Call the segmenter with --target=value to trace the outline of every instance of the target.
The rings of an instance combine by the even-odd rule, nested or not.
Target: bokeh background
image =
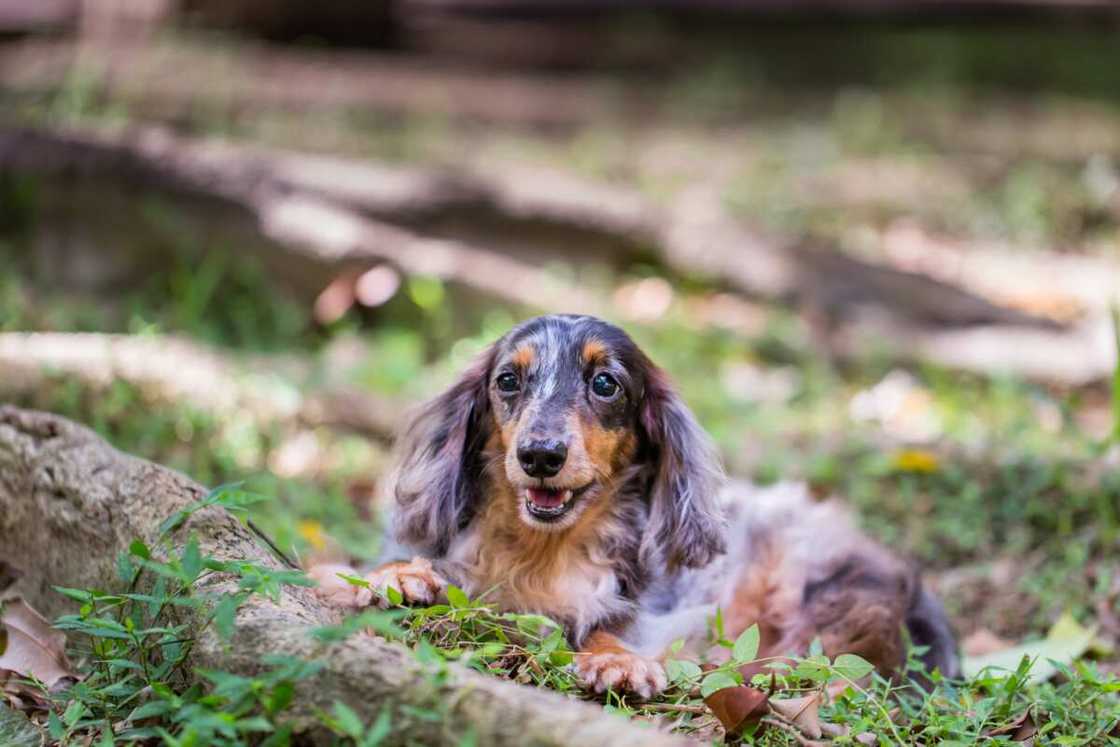
[[[673,376],[735,473],[761,480],[798,479],[853,503],[870,532],[923,563],[971,652],[983,652],[1044,634],[1066,612],[1098,631],[1100,667],[1116,672],[1119,628],[1120,403],[1113,391],[1117,344],[1109,310],[1120,290],[1120,10],[1109,1],[729,0],[602,3],[522,0],[0,0],[0,399],[63,413],[95,428],[121,449],[173,466],[210,485],[236,480],[275,498],[253,518],[295,553],[377,553],[375,495],[392,433],[411,404],[438,391],[466,361],[516,321],[543,311],[593,312],[624,325]]]

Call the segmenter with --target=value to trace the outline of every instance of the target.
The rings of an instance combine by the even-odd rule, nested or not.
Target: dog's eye
[[[591,386],[593,393],[597,396],[606,399],[611,399],[619,392],[620,386],[616,380],[610,374],[604,373],[599,373],[592,379]]]
[[[507,372],[498,376],[496,380],[497,388],[501,391],[507,393],[512,393],[518,391],[519,387],[519,381],[517,375]]]

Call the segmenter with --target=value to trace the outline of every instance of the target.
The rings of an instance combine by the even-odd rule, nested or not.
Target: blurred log
[[[504,303],[530,308],[595,313],[602,305],[590,292],[553,280],[528,263],[465,243],[419,236],[406,229],[368,217],[369,212],[398,216],[437,205],[460,204],[465,194],[457,179],[422,172],[349,164],[341,160],[269,152],[223,143],[179,139],[161,130],[149,129],[117,136],[28,130],[0,130],[0,171],[87,177],[94,175],[218,201],[252,216],[262,234],[290,253],[338,269],[387,261],[407,274],[431,275],[471,288]]]
[[[313,393],[275,375],[261,376],[253,370],[276,370],[271,366],[239,365],[215,350],[186,339],[88,333],[0,333],[0,398],[26,397],[40,390],[46,378],[60,375],[101,391],[118,380],[134,385],[151,404],[177,403],[211,415],[220,421],[249,418],[263,431],[275,426],[324,426],[353,431],[381,441],[389,441],[396,432],[402,407],[399,402],[388,403],[369,393],[351,389],[334,389]]]
[[[40,96],[60,89],[79,70],[96,76],[90,81],[105,98],[125,105],[132,115],[165,121],[192,121],[201,111],[235,119],[277,110],[289,112],[372,111],[391,117],[430,117],[556,130],[588,122],[614,120],[622,109],[638,115],[649,104],[628,90],[608,100],[593,92],[610,84],[606,76],[582,76],[575,80],[560,74],[527,74],[461,65],[446,66],[425,58],[358,51],[299,49],[241,43],[235,48],[180,39],[139,44],[29,40],[0,46],[0,86],[10,94]]]
[[[746,228],[726,214],[717,196],[700,189],[681,195],[669,208],[657,208],[635,193],[595,184],[554,172],[511,170],[458,174],[256,149],[222,142],[194,141],[151,129],[119,135],[29,130],[0,131],[0,169],[88,175],[93,173],[228,200],[257,216],[263,234],[327,264],[372,259],[391,261],[407,273],[433,274],[461,282],[498,299],[541,309],[594,310],[598,300],[573,287],[550,288],[533,266],[458,242],[430,240],[367,216],[393,216],[396,221],[457,209],[494,214],[511,221],[542,222],[609,236],[634,250],[653,249],[677,275],[719,280],[753,297],[780,302],[803,301],[829,316],[840,315],[854,303],[875,303],[921,321],[964,324],[1032,324],[1046,321],[1001,307],[924,276],[880,268],[835,252],[800,247]]]
[[[479,674],[452,662],[438,673],[420,664],[407,649],[370,635],[358,635],[338,644],[319,644],[310,634],[314,627],[336,622],[338,614],[303,587],[283,587],[276,601],[264,595],[252,595],[237,612],[233,637],[224,641],[207,621],[208,611],[183,611],[194,638],[192,666],[248,676],[259,675],[265,656],[277,654],[324,662],[320,672],[296,684],[296,695],[284,714],[302,744],[327,745],[337,741],[321,725],[317,714],[330,711],[336,701],[345,703],[369,725],[386,706],[393,717],[390,744],[458,745],[469,729],[480,744],[609,747],[685,745],[685,739],[631,724],[591,704]],[[50,616],[73,610],[74,603],[52,590],[54,586],[118,590],[117,557],[135,538],[155,546],[164,519],[205,496],[205,488],[168,469],[115,451],[90,431],[55,415],[0,406],[0,561],[22,572],[13,589],[37,609]],[[281,566],[240,521],[222,509],[209,507],[195,513],[177,533],[177,542],[195,536],[203,554],[225,560],[242,559],[273,568]],[[237,579],[219,573],[204,582],[206,592],[215,595],[237,591]],[[410,717],[409,711],[430,714],[431,718]]]
[[[293,254],[331,268],[388,261],[406,273],[435,275],[474,289],[495,300],[537,310],[610,314],[605,302],[589,290],[549,279],[533,264],[461,241],[429,238],[381,219],[428,224],[444,213],[459,211],[474,220],[497,219],[507,233],[516,234],[523,226],[544,223],[572,233],[568,244],[576,245],[590,234],[608,237],[619,251],[637,257],[653,250],[668,269],[681,276],[714,281],[756,299],[800,306],[827,347],[842,358],[866,352],[868,336],[884,328],[877,320],[889,319],[901,353],[953,367],[984,370],[1005,365],[1007,371],[1074,384],[1097,378],[1111,354],[1100,346],[1098,334],[1067,331],[1057,318],[999,305],[976,293],[919,272],[873,264],[825,247],[767,236],[734,220],[707,189],[688,190],[668,207],[654,206],[636,193],[594,184],[559,173],[496,169],[468,174],[388,166],[179,138],[157,130],[110,134],[0,129],[0,170],[107,177],[220,200],[251,215],[261,233]],[[1077,362],[1060,362],[1045,353],[1029,364],[1021,355],[1004,355],[1024,340],[1053,340]],[[985,326],[985,339],[993,340],[990,359],[972,342],[969,355],[960,354],[961,335],[951,343],[939,333],[974,326]],[[1092,327],[1100,321],[1100,313],[1084,321]]]
[[[80,14],[81,0],[35,0],[35,2],[22,2],[18,0],[0,0],[0,33],[27,33],[73,27],[77,24]]]

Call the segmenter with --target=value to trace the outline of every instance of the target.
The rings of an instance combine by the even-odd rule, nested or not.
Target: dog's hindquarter
[[[928,649],[923,658],[928,668],[939,667],[943,674],[955,677],[958,667],[954,640],[940,603],[926,590],[912,567],[861,533],[836,501],[815,502],[802,485],[784,483],[764,488],[733,481],[725,491],[725,503],[730,521],[728,554],[707,568],[690,572],[655,589],[643,601],[643,613],[628,637],[642,652],[652,653],[679,638],[689,639],[693,651],[704,644],[711,615],[721,609],[725,636],[732,639],[757,622],[761,636],[760,658],[805,653],[815,637],[819,638],[826,654],[855,653],[870,661],[883,675],[896,675],[906,661],[904,626],[913,642]],[[706,652],[711,660],[727,656],[727,651],[718,647]]]

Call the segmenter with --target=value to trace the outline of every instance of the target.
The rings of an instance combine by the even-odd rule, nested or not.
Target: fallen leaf
[[[3,612],[0,621],[7,634],[7,645],[0,659],[0,674],[13,672],[16,676],[33,678],[43,683],[50,690],[54,690],[66,681],[79,679],[65,656],[65,635],[51,627],[50,623],[19,597],[4,601]]]
[[[822,732],[832,738],[847,736],[850,732],[850,727],[847,725],[836,724],[825,722],[821,724]]]
[[[983,735],[991,737],[1002,735],[1006,735],[1013,741],[1021,742],[1033,738],[1038,732],[1038,727],[1033,716],[1032,709],[1028,708],[1011,721],[1002,726],[985,731]]]
[[[735,686],[718,690],[705,697],[704,702],[729,733],[737,734],[746,726],[758,722],[769,712],[768,697],[762,690],[747,686]]]
[[[855,735],[855,740],[861,744],[868,745],[873,745],[877,743],[878,739],[875,734],[868,732],[863,732]]]
[[[809,695],[799,698],[770,701],[770,708],[796,727],[806,735],[814,739],[822,737],[822,729],[819,718],[819,709],[822,702],[822,693],[817,691]]]
[[[1028,676],[1032,682],[1046,682],[1058,671],[1054,663],[1068,664],[1080,657],[1090,646],[1095,636],[1095,628],[1087,628],[1081,625],[1067,612],[1060,617],[1044,639],[1023,644],[982,656],[965,656],[962,661],[962,670],[965,677],[972,678],[985,669],[1004,670],[1010,673],[1016,670],[1024,656],[1031,657],[1033,663]]]
[[[45,737],[42,731],[37,727],[24,715],[0,703],[0,745],[7,747],[42,747],[45,742]]]

